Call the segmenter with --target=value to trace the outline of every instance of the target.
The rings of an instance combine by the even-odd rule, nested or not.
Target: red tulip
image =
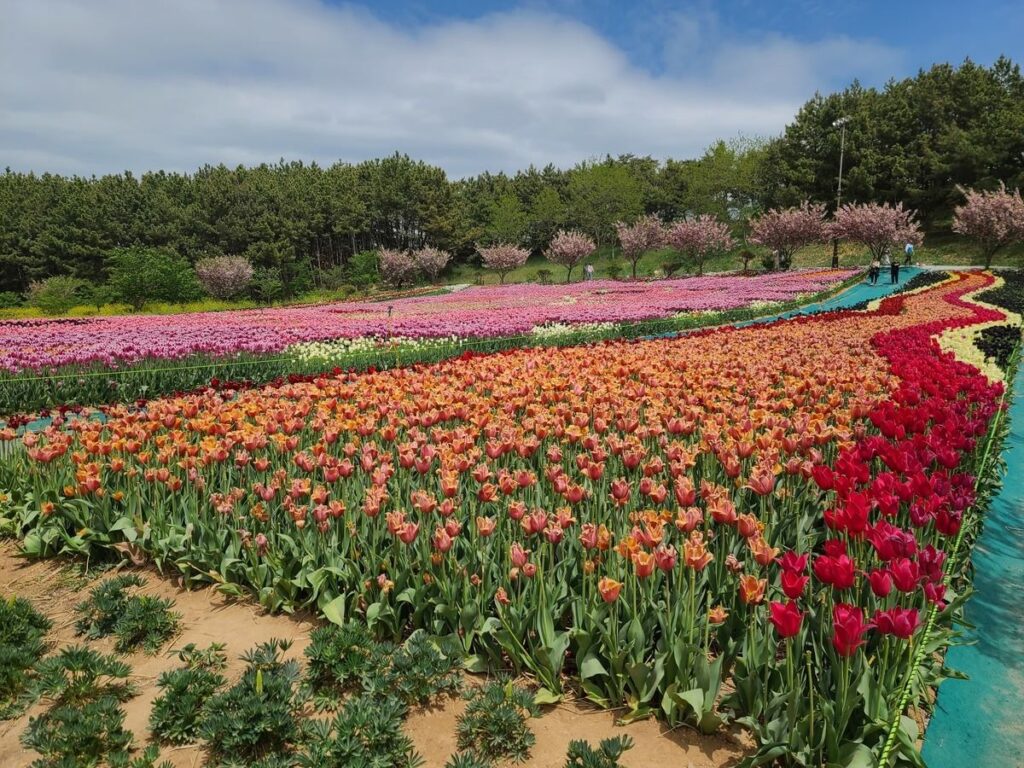
[[[781,638],[789,638],[799,634],[804,614],[799,609],[795,601],[791,601],[786,603],[778,602],[771,602],[769,606],[770,620]]]
[[[416,523],[406,523],[398,530],[397,534],[398,538],[405,544],[410,544],[415,540],[420,526]]]
[[[892,576],[893,583],[898,590],[902,592],[907,593],[914,591],[917,587],[920,581],[920,573],[918,565],[916,562],[904,557],[893,560],[889,565],[889,570]]]
[[[871,571],[868,575],[868,579],[873,593],[878,597],[882,598],[886,597],[891,593],[892,587],[892,578],[889,572],[883,568]]]
[[[834,633],[832,639],[833,644],[836,650],[841,656],[848,657],[854,655],[859,647],[864,643],[863,635],[869,627],[865,624],[862,609],[848,604],[839,603],[835,606],[833,612]]]
[[[914,608],[906,609],[898,607],[893,607],[885,611],[877,610],[872,623],[879,633],[885,635],[892,635],[902,639],[910,639],[919,625],[919,619],[918,610]]]
[[[629,483],[625,480],[620,478],[612,481],[610,486],[611,492],[611,497],[616,505],[622,506],[628,503],[631,491]]]
[[[799,598],[802,594],[809,580],[809,576],[794,572],[784,571],[780,576],[782,590],[786,596],[792,600]]]
[[[785,572],[796,574],[803,573],[806,569],[809,557],[806,553],[799,555],[792,551],[788,551],[777,560],[781,569]]]
[[[822,582],[830,585],[839,590],[849,589],[854,585],[856,578],[855,564],[847,554],[840,554],[836,556],[823,555],[816,558],[813,565],[814,574]]]

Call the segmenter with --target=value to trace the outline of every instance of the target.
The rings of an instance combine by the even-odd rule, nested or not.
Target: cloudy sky
[[[190,170],[205,163],[250,164],[286,159],[355,161],[400,151],[442,166],[453,176],[551,163],[565,166],[610,152],[690,157],[718,137],[777,134],[813,91],[842,88],[854,79],[875,86],[938,61],[960,62],[966,55],[988,65],[1002,52],[1019,61],[1024,55],[1024,4],[1018,0],[920,1],[738,0],[695,2],[660,0],[578,0],[485,2],[481,0],[385,0],[361,2],[318,0],[0,0],[0,168],[85,174],[125,170]]]

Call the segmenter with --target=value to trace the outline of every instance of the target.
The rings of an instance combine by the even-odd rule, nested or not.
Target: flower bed
[[[47,370],[55,367],[99,363],[112,368],[145,359],[180,359],[199,354],[213,356],[278,353],[297,343],[349,338],[396,336],[419,338],[458,336],[483,338],[521,334],[548,323],[626,322],[670,317],[679,312],[732,309],[758,301],[783,301],[822,290],[851,276],[851,270],[772,274],[762,277],[710,277],[640,283],[594,282],[557,286],[527,284],[472,288],[448,294],[396,299],[390,302],[353,302],[328,305],[173,315],[124,316],[66,320],[0,321],[0,369],[12,373]]]
[[[10,345],[9,352],[0,347],[0,416],[65,406],[93,406],[113,402],[128,402],[192,390],[212,380],[265,383],[286,375],[316,373],[332,368],[363,370],[419,362],[435,362],[467,351],[486,352],[536,344],[551,345],[683,330],[710,324],[753,318],[771,308],[792,309],[808,299],[808,291],[820,290],[816,296],[835,291],[857,275],[849,270],[781,274],[756,278],[720,277],[632,284],[599,282],[558,287],[527,285],[471,289],[459,293],[383,302],[172,316],[149,316],[0,323],[0,340]],[[788,301],[766,303],[764,297],[789,297]],[[715,311],[695,309],[711,305],[725,307]],[[592,322],[590,317],[618,318]]]
[[[314,605],[334,622],[357,618],[390,638],[416,627],[458,638],[472,668],[512,665],[535,676],[550,699],[572,684],[599,704],[625,708],[627,718],[657,715],[709,731],[734,717],[756,734],[765,761],[787,754],[807,764],[847,764],[879,750],[899,701],[925,610],[953,598],[946,588],[948,560],[975,499],[978,456],[1004,389],[942,351],[933,338],[943,330],[996,320],[1002,313],[961,299],[992,278],[963,274],[956,281],[885,301],[874,313],[843,312],[748,328],[708,331],[681,338],[505,352],[369,374],[342,373],[231,394],[214,391],[150,402],[141,412],[112,408],[105,424],[83,420],[20,439],[24,447],[0,466],[0,490],[12,495],[7,520],[30,554],[91,553],[124,546],[182,571],[190,582],[217,581],[226,592],[250,589],[272,610]],[[911,754],[915,741],[907,725],[900,749]]]

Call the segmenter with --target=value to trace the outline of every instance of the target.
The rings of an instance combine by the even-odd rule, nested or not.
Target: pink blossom
[[[730,234],[728,225],[719,221],[713,216],[706,214],[697,217],[685,219],[672,224],[668,230],[666,240],[670,245],[696,264],[698,275],[702,275],[704,262],[709,255],[730,250],[735,244]]]
[[[498,272],[502,285],[507,274],[525,263],[529,256],[528,250],[512,244],[501,243],[488,247],[477,245],[484,266]]]
[[[198,279],[206,291],[212,296],[222,299],[229,299],[239,294],[249,285],[254,273],[253,267],[247,259],[241,256],[216,256],[218,257],[203,258],[196,262],[195,268]]]
[[[412,252],[411,259],[414,267],[420,271],[431,281],[435,281],[451,259],[451,254],[447,251],[438,249],[431,246],[426,246]]]
[[[615,226],[624,256],[632,263],[632,275],[635,279],[637,264],[645,253],[663,246],[665,242],[665,230],[660,220],[654,215],[640,216],[633,224],[628,225],[623,222],[617,222]]]
[[[567,268],[567,275],[566,282],[569,282],[573,268],[594,252],[596,245],[590,237],[580,231],[572,230],[568,231],[560,230],[554,236],[545,255],[548,260]]]
[[[416,270],[416,266],[411,255],[408,251],[383,248],[379,252],[379,266],[382,277],[388,282],[396,285],[400,285],[412,276]]]
[[[976,240],[982,249],[986,269],[991,265],[992,258],[998,250],[1008,245],[1024,240],[1024,203],[1019,190],[1008,191],[1001,181],[999,190],[989,191],[962,190],[966,197],[965,203],[955,209],[953,227],[954,231]]]
[[[828,236],[854,241],[868,247],[875,258],[881,259],[887,251],[908,243],[919,244],[922,240],[922,234],[914,218],[914,211],[904,209],[902,203],[892,206],[888,204],[866,203],[868,204],[848,204],[839,208],[827,229]]]
[[[790,263],[795,252],[802,247],[825,240],[825,207],[821,204],[814,204],[804,201],[800,207],[795,208],[771,210],[754,219],[751,226],[750,242],[766,247],[777,253],[778,259],[786,264]]]

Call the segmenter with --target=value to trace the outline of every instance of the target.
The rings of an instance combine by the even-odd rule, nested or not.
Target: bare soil
[[[155,681],[162,672],[180,665],[172,650],[193,642],[201,648],[215,642],[225,643],[230,665],[225,674],[230,681],[238,678],[244,666],[239,656],[258,643],[277,637],[293,641],[288,656],[301,659],[316,619],[309,615],[269,615],[251,601],[228,599],[212,589],[186,592],[171,578],[150,569],[140,569],[146,580],[145,593],[175,600],[174,610],[181,614],[181,633],[159,654],[150,656],[140,652],[128,656],[140,694],[127,703],[125,727],[135,734],[137,746],[144,746],[150,737],[147,724],[152,703],[158,693]],[[622,733],[629,735],[636,744],[621,761],[628,768],[648,768],[671,765],[680,768],[724,768],[735,765],[753,746],[749,737],[735,730],[706,738],[689,729],[668,730],[654,719],[617,727],[615,713],[599,709],[586,702],[576,701],[549,708],[542,717],[529,721],[537,740],[526,766],[541,768],[563,768],[569,740],[584,739],[596,744],[602,739]],[[74,606],[83,599],[94,582],[78,578],[67,565],[56,561],[27,561],[18,557],[14,545],[0,542],[0,595],[25,597],[54,622],[48,637],[52,650],[83,641],[74,634]],[[456,749],[456,720],[465,705],[460,699],[450,699],[435,707],[413,711],[405,726],[427,768],[442,768]],[[19,738],[31,718],[44,710],[37,703],[19,718],[0,722],[0,767],[13,768],[28,766],[37,755],[21,746]],[[205,754],[200,746],[164,747],[161,758],[170,760],[176,768],[194,768],[205,765]],[[113,637],[89,643],[103,653],[113,653]]]

